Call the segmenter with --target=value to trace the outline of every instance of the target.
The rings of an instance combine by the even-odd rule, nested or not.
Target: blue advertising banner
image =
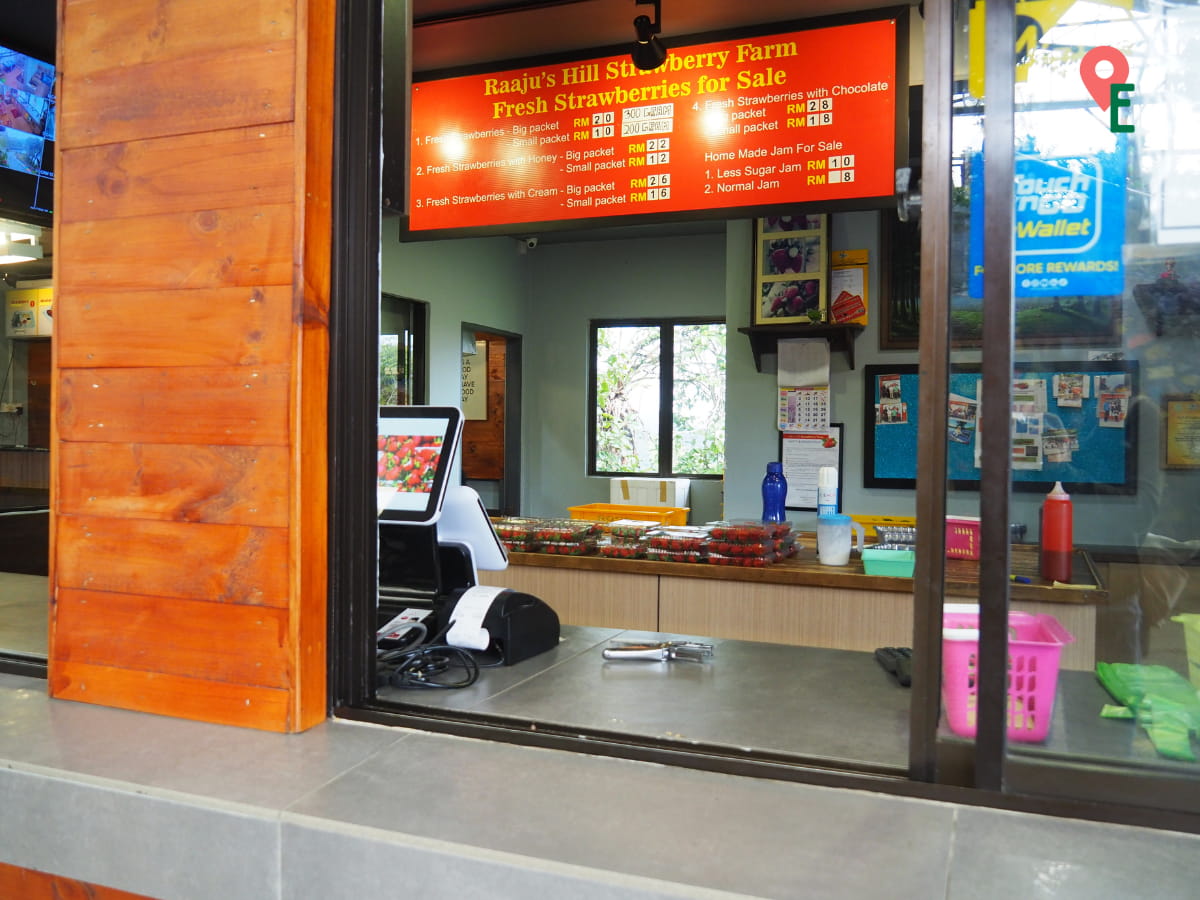
[[[1122,137],[1112,152],[1047,158],[1018,154],[1015,163],[1014,194],[1015,252],[1014,291],[1015,297],[1043,297],[1122,294],[1124,287],[1122,252],[1125,234],[1125,197],[1126,145]],[[968,294],[975,299],[983,296],[983,190],[971,190]],[[982,186],[983,154],[975,153],[968,159],[972,185]]]

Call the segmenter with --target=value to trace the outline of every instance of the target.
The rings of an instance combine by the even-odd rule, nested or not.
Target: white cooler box
[[[625,504],[641,506],[688,507],[690,479],[684,478],[670,479],[648,478],[611,478],[610,483],[610,502],[614,504]]]

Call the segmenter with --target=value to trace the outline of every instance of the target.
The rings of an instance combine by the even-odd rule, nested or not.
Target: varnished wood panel
[[[283,528],[288,525],[288,499],[291,486],[288,449],[274,446],[242,447],[62,442],[59,447],[60,492],[57,508],[62,514],[252,525]]]
[[[871,651],[880,646],[909,646],[912,634],[911,595],[821,587],[802,588],[789,586],[747,584],[664,577],[660,581],[660,626],[664,632],[852,650]]]
[[[287,662],[288,612],[284,609],[62,588],[56,600],[56,616],[65,638],[54,647],[56,660],[108,667],[128,668],[261,687],[286,688],[290,681]]]
[[[203,3],[154,0],[62,0],[64,15],[60,42],[67,46],[83,48],[86,52],[71,55],[70,68],[73,79],[152,62],[171,62],[190,57],[208,57],[222,50],[293,40],[297,32],[295,0],[209,0]]]
[[[48,489],[50,474],[50,454],[43,450],[0,450],[0,488],[21,488]]]
[[[56,515],[57,542],[70,551],[57,554],[56,576],[58,588],[75,588],[154,596],[283,607],[289,603],[288,538],[286,530],[230,525],[164,522]]]
[[[333,131],[334,0],[218,0],[205,4],[153,0],[60,0],[59,227],[55,229],[57,354],[51,442],[55,452],[52,588],[65,607],[52,606],[50,682],[53,696],[277,731],[309,727],[325,717],[326,434]],[[169,659],[151,621],[183,616],[195,614],[197,635]],[[272,667],[263,687],[236,684],[267,664]],[[253,625],[272,622],[270,642]],[[123,623],[105,637],[105,620]]]
[[[282,366],[121,369],[60,369],[58,385],[58,441],[125,441],[137,443],[288,444],[290,371]]]
[[[489,585],[509,587],[538,597],[557,611],[561,624],[646,630],[658,630],[658,578],[651,576],[621,575],[565,570],[538,569],[510,566],[507,570],[480,572],[480,583]]]
[[[291,41],[271,41],[252,46],[236,46],[203,53],[201,58],[183,56],[161,61],[99,70],[83,78],[64,67],[64,76],[70,79],[70,101],[59,105],[59,136],[64,150],[82,146],[289,121],[293,116],[295,48]]]
[[[883,646],[911,646],[913,624],[911,595],[835,588],[736,583],[665,577],[660,580],[660,628],[663,632],[871,652]],[[1059,659],[1063,668],[1091,670],[1095,663],[1095,607],[1014,601],[1014,610],[1053,615],[1076,640],[1065,646]]]
[[[288,692],[284,690],[228,683],[162,673],[92,665],[53,659],[49,674],[51,694],[58,698],[201,721],[254,727],[267,730],[286,731],[293,727]]]
[[[0,863],[0,898],[11,898],[15,900],[155,900],[147,895],[136,894],[66,877]]]
[[[27,349],[27,373],[26,422],[27,434],[25,444],[30,447],[50,448],[50,440],[52,361],[51,344],[49,340],[37,340],[29,342]]]
[[[294,470],[303,473],[294,492],[294,522],[291,531],[295,602],[290,634],[298,672],[289,715],[293,728],[306,729],[327,718],[327,660],[328,452],[329,324],[330,320],[332,251],[330,240],[332,212],[333,150],[329,126],[334,119],[335,2],[304,3],[300,10],[306,42],[302,56],[305,81],[298,89],[304,102],[297,102],[297,119],[303,123],[304,190],[299,193],[302,245],[296,251],[301,260],[298,311],[301,317],[301,338],[294,393],[298,419],[294,426]]]
[[[294,211],[289,205],[276,205],[230,208],[67,223],[56,229],[59,255],[79,261],[72,265],[61,265],[55,273],[61,295],[75,298],[94,288],[149,290],[290,284],[293,277]],[[72,306],[60,302],[55,315],[70,316]]]
[[[78,288],[57,293],[61,304],[72,312],[56,324],[55,345],[60,368],[102,367],[144,367],[284,365],[292,349],[289,338],[293,299],[290,285],[186,290],[133,291]],[[189,336],[185,343],[176,339],[180,332]]]
[[[249,198],[262,206],[289,203],[295,191],[294,128],[290,122],[270,125],[81,148],[60,153],[57,163],[57,177],[77,185],[88,185],[89,191],[74,190],[57,199],[58,224],[84,221],[245,206]]]

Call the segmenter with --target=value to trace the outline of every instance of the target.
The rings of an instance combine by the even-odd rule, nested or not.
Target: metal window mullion
[[[660,328],[660,390],[659,423],[659,463],[658,470],[661,476],[669,476],[673,474],[674,467],[673,452],[673,406],[674,384],[674,363],[675,359],[674,336],[675,323],[664,323]]]
[[[981,468],[980,636],[977,658],[977,719],[975,787],[999,792],[1004,787],[1007,705],[1007,628],[1010,564],[1009,503],[1011,484],[1011,448],[1010,427],[1013,331],[1012,267],[1013,263],[1014,103],[1015,99],[1013,54],[1016,32],[1015,0],[989,0],[986,11],[984,150],[984,289],[981,418],[982,423]]]
[[[914,780],[931,782],[937,779],[937,732],[940,713],[941,621],[944,586],[944,527],[946,480],[946,444],[949,331],[951,200],[951,152],[953,69],[953,12],[951,0],[929,0],[925,7],[925,41],[922,138],[920,317],[920,368],[919,407],[922,412],[922,428],[919,435],[916,513],[921,534],[914,573],[913,688],[910,709],[909,777]]]

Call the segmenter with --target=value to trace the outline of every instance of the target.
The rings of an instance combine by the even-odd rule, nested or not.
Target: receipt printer
[[[447,643],[479,650],[488,649],[499,652],[503,665],[512,665],[551,649],[558,644],[561,627],[557,613],[541,599],[529,594],[502,588],[475,586],[459,592],[452,607],[443,611],[444,619],[452,623],[447,635]]]

